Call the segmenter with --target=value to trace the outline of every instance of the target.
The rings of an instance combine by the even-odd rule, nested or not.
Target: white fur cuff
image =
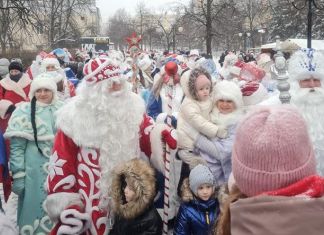
[[[9,106],[13,104],[11,101],[3,99],[4,100],[0,100],[0,116],[3,120],[4,119],[6,115],[5,115],[9,107]]]
[[[60,217],[60,214],[68,207],[73,205],[77,205],[81,207],[82,208],[84,207],[83,203],[82,203],[80,195],[77,193],[69,193],[64,192],[60,193],[49,194],[44,202],[43,207],[46,212],[52,221],[56,223]]]

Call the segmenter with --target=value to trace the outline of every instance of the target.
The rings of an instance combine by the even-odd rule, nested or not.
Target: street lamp
[[[297,5],[294,0],[290,1],[290,0],[287,0],[289,4],[291,1],[291,3],[295,9],[296,8],[297,10],[301,10],[306,8],[306,5],[308,8],[307,21],[307,48],[311,48],[312,32],[312,19],[313,11],[312,6],[314,5],[315,8],[320,10],[324,10],[324,6],[319,3],[317,3],[317,0],[305,0],[303,6],[299,7]],[[307,4],[308,2],[308,7]]]
[[[176,37],[177,35],[181,35],[182,31],[183,33],[183,28],[182,26],[178,27],[176,26],[178,25],[174,25],[173,28],[173,33],[172,31],[173,35],[173,51],[175,54],[176,50]],[[180,33],[177,33],[178,32]]]
[[[247,47],[251,46],[249,45],[249,41],[251,34],[252,33],[248,32],[240,33],[242,32],[238,33],[239,37],[242,38],[243,36],[244,48],[244,52],[246,51]]]
[[[267,31],[263,28],[259,29],[258,28],[258,33],[260,33],[260,48],[262,46],[263,42],[263,34]]]

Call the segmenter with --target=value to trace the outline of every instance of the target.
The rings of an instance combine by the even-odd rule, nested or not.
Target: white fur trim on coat
[[[9,75],[8,74],[5,78],[0,81],[0,85],[8,91],[12,91],[19,95],[20,96],[25,100],[27,100],[27,95],[26,95],[24,90],[23,89],[28,86],[31,82],[31,80],[27,74],[22,74],[24,75],[20,78],[18,82],[15,82],[10,79]]]
[[[81,234],[85,231],[90,227],[90,223],[91,217],[88,213],[82,213],[75,209],[67,209],[62,212],[60,216],[60,219],[62,223],[57,232],[57,235],[62,234],[60,235],[73,234]]]
[[[77,193],[69,193],[63,192],[59,193],[49,194],[43,204],[43,207],[46,212],[50,218],[53,222],[57,222],[60,217],[60,214],[68,207],[73,205],[77,205],[81,207],[84,207],[83,203],[82,203],[80,195]]]
[[[8,110],[9,106],[13,104],[12,102],[8,100],[3,99],[1,100],[0,101],[0,116],[3,120],[5,118],[7,110]]]
[[[165,169],[164,160],[164,144],[162,140],[161,134],[163,130],[168,130],[170,129],[166,124],[162,123],[156,123],[150,134],[150,138],[152,154],[150,160],[152,166],[160,172],[164,174]]]
[[[4,235],[17,235],[18,233],[18,232],[15,227],[15,226],[10,220],[4,213],[0,211],[0,234]]]

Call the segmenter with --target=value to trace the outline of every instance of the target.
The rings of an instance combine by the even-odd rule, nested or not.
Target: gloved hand
[[[228,137],[228,133],[227,128],[220,126],[218,129],[217,133],[216,134],[217,137],[222,138],[226,138]]]
[[[177,142],[176,138],[175,131],[174,129],[168,130],[167,131],[166,129],[162,131],[161,134],[163,142],[164,142],[172,149],[176,149],[177,147]]]
[[[21,178],[17,178],[13,180],[12,190],[15,194],[20,195],[24,192],[25,184],[25,177],[19,177]]]
[[[57,229],[57,235],[68,235],[81,234],[88,229],[90,224],[91,218],[89,214],[88,213],[80,212],[80,208],[77,206],[73,206],[68,208],[61,212],[60,217],[60,223]]]
[[[12,105],[9,106],[5,114],[6,115],[11,115],[16,108],[16,106],[12,104]]]

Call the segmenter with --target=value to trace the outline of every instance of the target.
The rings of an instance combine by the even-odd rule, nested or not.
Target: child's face
[[[196,89],[198,90],[196,90],[197,96],[199,101],[206,101],[209,97],[210,95],[211,83],[209,82],[205,83],[204,83],[200,85],[197,85]],[[204,75],[199,75],[202,76],[206,76]]]
[[[216,106],[220,112],[220,113],[224,114],[228,114],[233,112],[234,110],[235,112],[236,107],[234,102],[230,100],[225,100],[221,99],[216,102]]]
[[[135,197],[135,192],[127,185],[124,190],[124,191],[126,202],[128,202],[132,201]]]
[[[198,187],[197,194],[198,198],[199,198],[204,201],[208,201],[214,192],[214,187],[210,184],[203,184]]]

